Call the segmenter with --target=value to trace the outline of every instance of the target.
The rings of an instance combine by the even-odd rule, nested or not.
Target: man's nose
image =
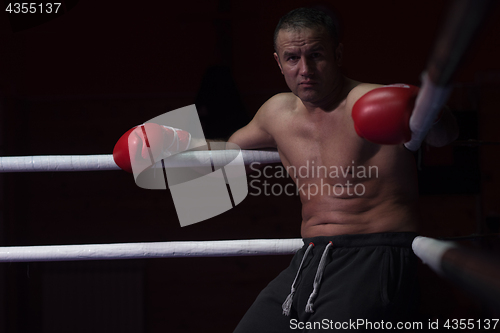
[[[300,74],[303,76],[310,76],[314,73],[314,69],[313,64],[310,60],[305,57],[302,57],[300,61]]]

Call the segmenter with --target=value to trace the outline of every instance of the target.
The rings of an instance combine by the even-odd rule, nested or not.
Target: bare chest
[[[284,115],[278,120],[273,123],[272,130],[284,166],[288,167],[313,169],[324,166],[330,169],[334,167],[346,167],[352,165],[364,165],[376,152],[376,146],[368,143],[356,135],[350,113],[345,108],[326,113],[312,116],[292,113]]]

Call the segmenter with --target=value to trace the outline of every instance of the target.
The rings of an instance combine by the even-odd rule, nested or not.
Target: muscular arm
[[[276,148],[276,143],[272,136],[268,130],[268,124],[270,120],[269,114],[276,103],[276,97],[273,97],[260,108],[250,123],[237,131],[228,139],[228,142],[235,143],[242,149],[249,149],[266,148],[271,147]]]
[[[441,119],[430,129],[425,139],[425,142],[430,145],[436,147],[441,147],[446,145],[452,142],[457,139],[459,132],[459,128],[456,119],[448,108],[444,108]]]

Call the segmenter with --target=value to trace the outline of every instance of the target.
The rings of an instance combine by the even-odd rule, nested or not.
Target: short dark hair
[[[277,51],[276,41],[280,30],[297,30],[305,28],[310,28],[325,27],[332,38],[335,47],[338,45],[339,39],[338,29],[333,20],[328,14],[321,10],[313,8],[299,8],[291,11],[283,16],[280,20],[274,32],[274,49]]]

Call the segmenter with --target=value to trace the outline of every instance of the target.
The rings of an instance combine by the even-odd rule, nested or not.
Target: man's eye
[[[312,58],[316,58],[320,57],[321,54],[319,53],[314,53],[310,56],[312,56]]]
[[[287,58],[289,59],[287,60],[291,61],[295,61],[299,58],[296,56],[291,56]]]

